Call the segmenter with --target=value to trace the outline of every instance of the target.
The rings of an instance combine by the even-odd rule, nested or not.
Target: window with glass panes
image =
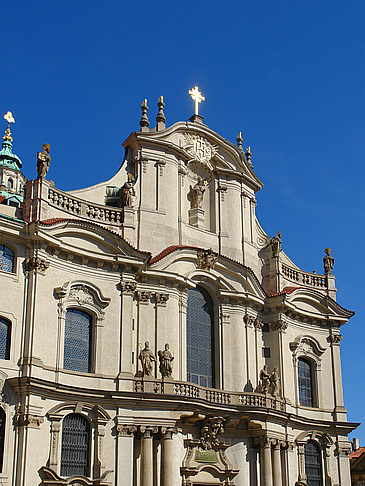
[[[8,360],[10,357],[10,348],[11,328],[11,323],[7,320],[3,318],[0,317],[0,359],[4,359]]]
[[[311,363],[305,359],[299,358],[298,361],[298,378],[299,400],[300,404],[306,406],[313,407],[313,391],[312,368]]]
[[[305,444],[304,448],[305,458],[305,469],[307,481],[306,480],[307,486],[323,486],[322,477],[322,468],[321,453],[320,449],[316,443],[312,441],[310,441]]]
[[[11,249],[6,246],[2,244],[0,244],[0,270],[12,273],[14,270],[14,253]]]
[[[88,420],[80,414],[73,413],[66,416],[63,421],[62,428],[61,464],[60,475],[66,477],[77,475],[89,476],[90,472],[90,468],[89,464],[90,458],[90,426]]]
[[[92,327],[92,317],[87,313],[77,309],[68,309],[66,313],[65,326],[64,351],[64,361],[63,365],[64,369],[82,372],[90,372],[91,368],[91,349]]]
[[[187,380],[205,387],[214,387],[214,313],[213,302],[208,292],[198,285],[195,289],[188,290],[187,309]]]

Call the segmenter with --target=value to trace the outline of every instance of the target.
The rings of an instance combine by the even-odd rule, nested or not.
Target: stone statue
[[[282,237],[282,233],[279,231],[275,237],[271,238],[271,244],[274,258],[275,257],[279,256],[281,249]]]
[[[156,359],[153,353],[150,349],[149,346],[149,341],[145,342],[145,347],[141,351],[139,355],[139,358],[141,362],[142,368],[143,376],[152,376],[153,364],[156,360]]]
[[[122,207],[132,208],[133,206],[134,198],[136,194],[134,189],[133,182],[130,177],[128,179],[121,188],[120,191],[121,200],[122,204]]]
[[[265,393],[269,393],[270,386],[271,382],[270,381],[270,377],[269,373],[267,369],[267,365],[264,365],[264,366],[260,373],[261,387],[261,392],[267,394]]]
[[[326,275],[328,275],[332,274],[332,271],[334,263],[334,259],[331,255],[332,250],[329,248],[327,248],[324,250],[326,255],[325,256],[323,259],[324,269]]]
[[[202,208],[203,196],[206,189],[205,188],[206,183],[199,176],[197,179],[197,183],[192,187],[190,192],[191,196],[191,208]]]
[[[279,395],[280,391],[280,380],[279,376],[278,369],[279,368],[275,367],[272,372],[269,379],[270,381],[271,394],[274,395]]]
[[[163,378],[170,377],[171,377],[172,373],[172,362],[174,359],[169,349],[169,344],[165,343],[165,348],[162,352],[162,350],[158,351],[158,355],[160,363],[159,369],[161,374]]]
[[[38,179],[42,180],[45,178],[50,166],[51,157],[50,156],[50,144],[47,143],[42,146],[42,152],[38,152],[37,155],[37,169]]]

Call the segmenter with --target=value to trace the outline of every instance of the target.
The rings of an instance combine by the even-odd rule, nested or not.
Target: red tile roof
[[[2,204],[6,198],[6,196],[0,196],[0,204]]]
[[[350,459],[354,459],[360,457],[365,451],[365,447],[363,446],[361,447],[360,447],[355,451],[350,454]]]

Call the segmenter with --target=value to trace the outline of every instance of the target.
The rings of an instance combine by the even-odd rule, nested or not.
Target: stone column
[[[116,451],[117,463],[115,481],[115,485],[126,484],[133,484],[134,451],[134,435],[137,431],[137,426],[129,424],[117,423],[116,429],[117,429],[116,442]],[[117,422],[121,419],[121,417],[117,417]]]
[[[173,482],[173,433],[176,433],[176,430],[172,428],[167,428],[161,427],[162,441],[162,450],[161,473],[161,486],[172,486]]]
[[[141,436],[141,486],[153,486],[153,475],[153,434],[159,430],[157,428],[141,426],[140,428]]]
[[[273,461],[272,465],[273,469],[273,486],[282,486],[282,480],[281,459],[281,448],[280,441],[276,441],[273,448]]]
[[[273,486],[272,473],[271,445],[271,439],[265,438],[262,444],[260,449],[261,455],[261,486]]]

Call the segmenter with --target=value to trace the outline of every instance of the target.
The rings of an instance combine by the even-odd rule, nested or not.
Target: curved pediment
[[[207,168],[208,170],[226,173],[245,180],[255,192],[262,188],[263,184],[254,172],[252,166],[247,160],[244,152],[232,143],[228,141],[203,124],[188,122],[179,122],[161,131],[137,132],[133,132],[129,138],[122,144],[125,147],[138,145],[146,148],[150,147],[152,150],[161,151],[174,154],[187,166],[191,163],[197,163]]]
[[[341,325],[348,321],[348,319],[355,313],[344,308],[331,298],[315,290],[304,288],[298,288],[290,291],[290,294],[286,294],[284,300],[287,306],[297,313],[301,314],[322,320],[326,317],[330,322],[337,321]]]
[[[117,234],[101,226],[87,221],[68,219],[61,219],[59,220],[46,220],[38,223],[38,232],[50,243],[67,251],[79,253],[80,251],[86,254],[90,257],[96,258],[101,256],[113,258],[124,257],[142,262],[146,261],[150,255],[148,252],[138,251]]]
[[[211,281],[220,291],[221,297],[234,298],[245,298],[250,297],[262,303],[266,295],[258,280],[251,269],[225,256],[219,255],[211,250],[188,246],[176,245],[166,249],[158,255],[152,258],[149,262],[149,267],[152,271],[161,272],[172,274],[183,275],[187,281],[195,282],[202,281]]]

